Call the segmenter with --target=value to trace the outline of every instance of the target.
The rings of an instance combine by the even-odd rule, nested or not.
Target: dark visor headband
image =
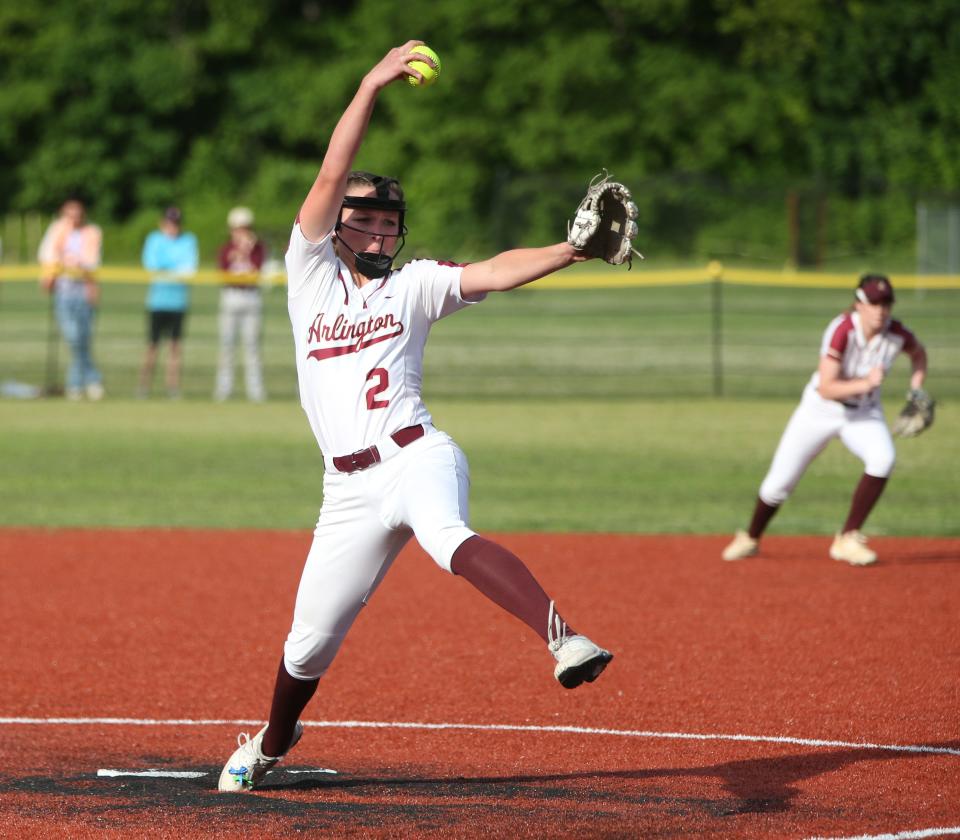
[[[385,210],[405,211],[406,207],[404,200],[376,197],[344,196],[342,206],[346,208],[357,209],[361,208]]]
[[[351,174],[358,176],[362,176],[362,180],[368,181],[375,190],[376,196],[359,196],[347,195],[343,197],[342,207],[356,209],[362,208],[405,212],[406,206],[402,199],[391,198],[391,190],[395,188],[397,193],[402,194],[399,183],[396,179],[367,172],[359,171]]]

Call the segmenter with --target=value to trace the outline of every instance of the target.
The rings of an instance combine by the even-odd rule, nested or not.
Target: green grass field
[[[713,397],[716,377],[711,286],[698,286],[574,291],[518,290],[437,323],[427,349],[424,394],[437,424],[459,440],[473,465],[473,524],[487,530],[725,533],[744,523],[781,431],[817,359],[820,337],[827,321],[850,301],[847,291],[723,287],[721,400]],[[321,500],[321,459],[297,400],[292,348],[282,286],[267,293],[264,351],[270,400],[266,405],[210,402],[216,358],[216,288],[196,287],[188,326],[184,401],[132,400],[144,342],[143,286],[106,285],[95,347],[110,396],[101,404],[0,399],[0,525],[312,528]],[[958,534],[960,423],[952,407],[960,393],[960,292],[901,293],[896,313],[923,338],[931,357],[930,389],[940,400],[937,423],[925,437],[900,443],[897,472],[867,528],[874,534]],[[817,460],[772,527],[783,533],[830,533],[841,524],[861,465],[837,443]],[[0,285],[0,380],[42,384],[48,372],[46,302],[31,283]],[[885,387],[888,418],[900,407],[909,365],[900,359]],[[66,354],[59,348],[59,376]]]
[[[430,400],[435,422],[457,439],[470,459],[472,475],[472,517],[475,528],[488,531],[570,531],[724,533],[744,524],[775,445],[793,405],[793,400],[579,400],[532,399],[518,400]],[[321,501],[322,462],[304,416],[295,401],[215,404],[202,400],[140,402],[114,399],[99,404],[0,400],[0,526],[179,527],[312,529]],[[873,534],[958,535],[960,422],[947,405],[925,437],[898,443],[898,469],[866,530]],[[841,525],[861,464],[835,442],[813,465],[772,526],[771,533],[830,533]]]

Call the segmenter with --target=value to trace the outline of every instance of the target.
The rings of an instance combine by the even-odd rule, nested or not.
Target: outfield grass
[[[724,533],[746,523],[758,485],[795,400],[631,399],[580,401],[556,399],[491,400],[429,399],[436,423],[455,437],[471,459],[473,526],[486,531],[570,531]],[[0,400],[0,526],[181,527],[312,529],[321,500],[322,462],[302,411],[292,399],[255,405],[188,400],[177,402],[109,399],[101,404]],[[925,437],[899,442],[897,471],[866,529],[873,534],[957,535],[960,486],[955,476],[960,459],[960,421],[947,404]],[[829,534],[841,524],[861,465],[836,442],[816,461],[772,526],[772,532]],[[897,407],[891,398],[888,417]]]
[[[426,355],[424,395],[439,425],[460,440],[473,465],[474,524],[485,530],[521,530],[714,533],[743,524],[784,424],[815,364],[825,323],[850,302],[848,291],[724,286],[721,328],[722,399],[715,399],[714,288],[698,286],[578,290],[517,290],[435,324]],[[106,285],[95,347],[110,397],[103,404],[0,400],[0,525],[310,528],[321,502],[321,459],[297,402],[295,369],[283,287],[267,292],[264,353],[271,400],[264,405],[210,403],[216,357],[217,288],[195,287],[186,343],[185,401],[132,401],[144,340],[143,285]],[[930,389],[940,400],[937,425],[926,437],[901,443],[898,470],[869,526],[877,534],[957,534],[959,428],[952,407],[960,393],[960,292],[901,292],[896,313],[922,337],[931,355]],[[0,381],[44,382],[48,321],[45,301],[30,283],[0,285]],[[837,444],[819,458],[773,526],[784,533],[829,533],[840,524],[861,467]],[[896,410],[907,384],[908,364],[900,359],[886,385],[888,417]]]

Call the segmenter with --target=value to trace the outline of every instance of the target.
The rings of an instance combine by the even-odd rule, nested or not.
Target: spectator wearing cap
[[[225,402],[233,392],[236,346],[239,338],[242,344],[247,399],[252,402],[263,402],[266,398],[262,372],[261,341],[263,305],[259,279],[265,256],[264,244],[254,232],[254,214],[248,207],[234,207],[228,214],[229,237],[219,251],[219,266],[224,275],[224,282],[221,290],[219,312],[219,330],[220,342],[218,367],[214,393],[214,400]]]
[[[152,275],[146,299],[147,319],[147,346],[140,374],[138,395],[145,398],[150,395],[159,346],[164,337],[169,340],[165,382],[167,394],[171,399],[180,397],[184,325],[190,302],[188,280],[196,273],[199,261],[197,240],[194,234],[182,231],[182,213],[178,207],[167,207],[159,221],[158,228],[146,237],[142,254],[142,264]]]

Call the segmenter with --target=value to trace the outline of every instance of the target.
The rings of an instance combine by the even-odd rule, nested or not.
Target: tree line
[[[0,213],[54,209],[68,193],[85,196],[120,251],[132,251],[166,204],[179,203],[201,234],[220,236],[227,207],[242,202],[255,207],[261,226],[281,237],[321,162],[326,140],[365,71],[390,48],[412,36],[430,43],[444,62],[439,83],[425,90],[393,85],[380,100],[357,165],[399,177],[407,188],[412,247],[465,258],[501,246],[558,239],[581,191],[602,166],[635,189],[643,236],[676,255],[715,252],[738,242],[769,241],[772,252],[786,245],[784,195],[828,195],[831,222],[854,247],[880,250],[909,236],[916,196],[952,196],[960,186],[960,20],[952,0],[794,0],[788,4],[750,0],[419,0],[146,0],[54,0],[45,4],[0,3]]]

